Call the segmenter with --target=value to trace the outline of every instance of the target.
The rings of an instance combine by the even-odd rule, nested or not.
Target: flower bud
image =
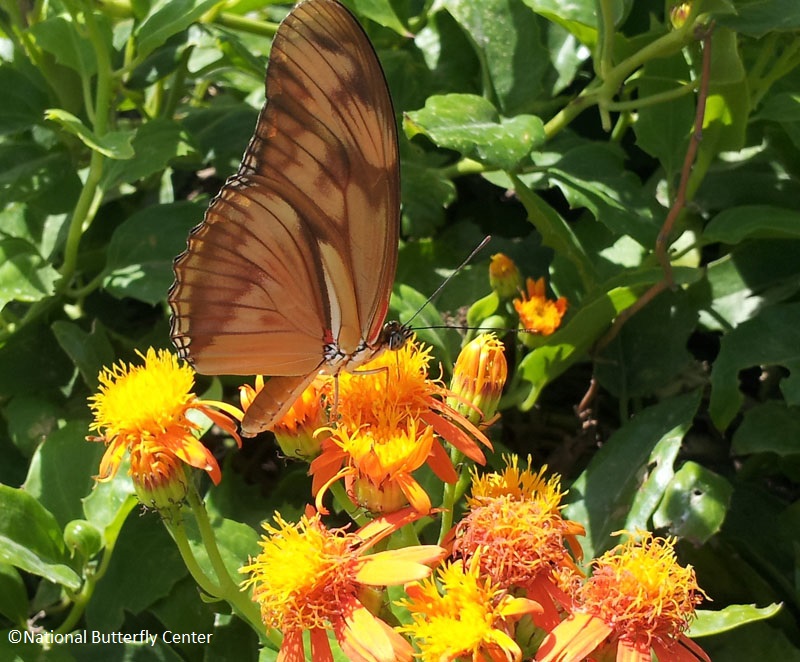
[[[509,299],[516,295],[522,284],[521,275],[515,263],[508,257],[500,252],[492,256],[489,268],[489,277],[491,289],[502,299]]]
[[[493,333],[487,333],[479,336],[466,345],[462,350],[457,359],[450,388],[459,398],[449,398],[448,404],[475,424],[490,420],[495,414],[507,376],[507,363],[503,352],[504,346]]]

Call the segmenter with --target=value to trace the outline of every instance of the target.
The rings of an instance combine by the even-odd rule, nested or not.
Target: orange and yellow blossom
[[[542,613],[535,617],[536,623],[547,630],[555,627],[561,620],[561,612],[572,604],[564,588],[579,572],[569,551],[579,560],[582,554],[576,536],[586,533],[582,525],[563,518],[560,513],[563,494],[560,489],[560,476],[544,479],[545,466],[537,473],[519,470],[517,456],[505,457],[507,466],[502,472],[479,475],[473,471],[472,495],[466,499],[470,509],[452,533],[453,554],[463,558],[480,557],[481,572],[505,589],[523,589],[527,596],[542,605]]]
[[[525,598],[513,597],[487,577],[481,574],[478,557],[473,557],[466,565],[463,560],[447,563],[437,571],[438,582],[432,578],[406,587],[408,598],[397,603],[409,610],[413,622],[397,630],[412,635],[419,650],[417,657],[424,662],[446,662],[464,659],[520,662],[523,653],[514,639],[515,623],[522,615],[540,613],[541,607],[535,602]]]
[[[487,425],[493,421],[507,377],[508,372],[503,343],[497,339],[494,333],[484,333],[475,338],[462,348],[456,361],[451,382],[451,389],[456,396],[448,399],[448,403],[474,423]]]
[[[437,563],[447,552],[438,546],[419,546],[366,554],[372,546],[401,527],[414,521],[419,515],[409,508],[375,520],[353,533],[340,529],[327,529],[312,508],[296,523],[287,523],[276,513],[274,526],[264,523],[266,533],[260,542],[261,552],[239,571],[250,575],[242,587],[253,587],[252,599],[260,605],[262,619],[266,627],[280,630],[285,637],[278,657],[278,662],[305,662],[303,632],[310,632],[311,659],[324,662],[333,660],[327,632],[332,630],[344,654],[353,662],[383,662],[410,661],[414,653],[405,639],[366,608],[360,597],[364,590],[375,586],[398,585],[427,577],[431,571],[427,565]]]
[[[514,306],[520,318],[520,328],[533,333],[544,336],[550,335],[555,332],[558,328],[567,309],[568,303],[566,298],[560,297],[554,301],[547,298],[544,277],[537,280],[528,278],[526,282],[527,286],[527,294],[523,292],[520,299],[513,299]]]
[[[331,428],[331,437],[323,441],[321,454],[312,462],[313,490],[320,508],[323,494],[333,482],[344,477],[353,500],[373,512],[388,512],[409,503],[423,513],[431,509],[430,499],[410,474],[426,463],[443,482],[456,482],[457,475],[450,459],[436,435],[440,436],[476,462],[484,463],[485,459],[476,440],[491,448],[489,441],[469,420],[449,406],[444,400],[451,393],[439,383],[428,378],[429,351],[411,342],[398,351],[384,353],[354,374],[344,373],[339,375],[336,428]]]
[[[695,608],[706,596],[698,586],[693,568],[678,565],[674,550],[675,539],[656,538],[645,532],[638,541],[632,538],[594,560],[592,576],[576,591],[574,613],[548,634],[536,656],[537,662],[579,662],[590,656],[606,656],[629,662],[650,662],[654,652],[660,662],[711,662],[706,653],[684,634],[695,614]]]
[[[206,416],[241,444],[233,418],[241,419],[242,411],[224,403],[198,399],[192,391],[194,384],[194,370],[168,351],[149,348],[145,355],[139,354],[145,365],[119,364],[105,369],[97,376],[100,383],[98,393],[88,399],[95,418],[89,429],[99,432],[100,437],[88,437],[94,441],[102,441],[108,446],[100,464],[98,481],[110,480],[116,473],[126,453],[131,454],[131,475],[140,497],[146,502],[157,498],[163,490],[167,500],[178,501],[185,492],[184,464],[206,471],[216,485],[221,479],[220,467],[212,454],[194,435],[201,427],[189,419],[188,412],[194,410]],[[160,497],[156,505],[162,505]]]

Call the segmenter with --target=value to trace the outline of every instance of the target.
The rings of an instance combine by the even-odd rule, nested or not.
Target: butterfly
[[[398,252],[400,192],[396,121],[385,77],[372,45],[354,16],[335,0],[306,0],[295,7],[280,25],[272,43],[265,81],[266,99],[238,172],[227,180],[206,211],[203,222],[190,233],[186,249],[174,262],[175,281],[167,297],[172,311],[171,337],[180,354],[202,374],[272,375],[244,415],[242,434],[251,437],[277,423],[319,372],[352,371],[387,348],[398,349],[411,335],[398,321],[385,323]]]

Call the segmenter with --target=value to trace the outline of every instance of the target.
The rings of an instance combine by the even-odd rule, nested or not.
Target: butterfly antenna
[[[442,290],[450,281],[455,276],[473,259],[475,255],[487,245],[491,239],[491,235],[487,235],[483,239],[451,274],[449,274],[423,304],[403,325],[408,327],[411,323],[422,311]]]

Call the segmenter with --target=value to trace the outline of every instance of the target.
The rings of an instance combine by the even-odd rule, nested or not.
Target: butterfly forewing
[[[377,341],[384,321],[396,265],[399,216],[399,179],[395,117],[383,73],[371,44],[353,16],[335,0],[308,0],[294,9],[279,28],[272,45],[266,79],[266,102],[238,173],[229,179],[211,204],[202,223],[190,235],[187,249],[175,262],[176,281],[168,297],[173,312],[172,335],[177,348],[201,372],[212,374],[259,374],[285,376],[272,387],[290,397],[326,365],[325,344],[334,341],[346,356]],[[274,405],[266,404],[264,416],[274,417]]]

